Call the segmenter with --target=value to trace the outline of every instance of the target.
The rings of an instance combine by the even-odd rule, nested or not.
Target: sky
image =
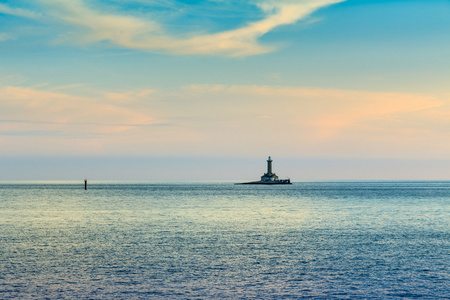
[[[160,0],[0,0],[0,180],[64,179],[217,180],[258,179],[265,170],[267,157],[272,155],[275,172],[282,178],[289,177],[294,180],[450,180],[450,0],[260,0],[248,1],[226,0],[200,0],[184,1]]]

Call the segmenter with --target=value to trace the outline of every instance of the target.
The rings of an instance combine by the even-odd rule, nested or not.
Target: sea
[[[450,299],[450,182],[295,182],[291,185],[235,185],[231,182],[90,182],[84,191],[84,182],[56,181],[52,182],[0,182],[0,299],[417,299]]]

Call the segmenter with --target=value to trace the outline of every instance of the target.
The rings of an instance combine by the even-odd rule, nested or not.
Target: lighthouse
[[[279,179],[277,175],[276,174],[272,172],[272,160],[270,156],[269,155],[267,162],[267,173],[266,173],[262,176],[260,181],[247,182],[243,183],[235,183],[238,184],[264,184],[268,185],[279,184],[291,184],[290,179]]]
[[[267,173],[266,173],[262,176],[261,177],[261,181],[264,182],[274,182],[278,181],[278,176],[274,173],[272,171],[272,161],[270,156],[269,155],[267,162]]]

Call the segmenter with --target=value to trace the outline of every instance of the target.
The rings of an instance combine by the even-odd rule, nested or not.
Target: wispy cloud
[[[16,123],[33,124],[56,125],[65,125],[88,126],[104,126],[133,127],[140,127],[163,126],[170,126],[170,124],[161,122],[162,123],[142,123],[144,124],[132,123],[127,124],[123,123],[112,123],[90,122],[59,122],[43,121],[23,120],[1,119],[0,123]]]
[[[2,131],[29,131],[37,126],[41,126],[42,131],[47,130],[54,131],[57,127],[62,132],[68,133],[75,131],[80,133],[85,132],[107,134],[116,133],[129,130],[131,128],[142,126],[149,126],[162,123],[145,114],[140,112],[136,109],[115,103],[104,97],[99,98],[75,96],[53,91],[30,88],[9,86],[0,87],[0,121],[2,124]]]
[[[249,22],[240,28],[214,33],[196,35],[192,33],[186,33],[185,38],[168,34],[163,25],[156,21],[118,12],[104,12],[99,9],[88,6],[87,2],[80,0],[41,0],[45,5],[48,14],[67,24],[74,26],[82,30],[81,35],[83,41],[88,43],[104,41],[108,41],[124,48],[178,54],[224,55],[231,56],[246,56],[266,53],[275,50],[273,46],[260,44],[259,38],[278,27],[284,25],[293,24],[321,8],[345,0],[330,0],[276,1],[255,1],[255,9],[261,9],[265,17],[259,21]]]
[[[54,87],[50,90],[52,91],[63,90],[76,88],[84,86],[84,84],[71,84],[69,85],[60,86]]]
[[[95,92],[95,97],[77,96],[47,89],[10,86],[0,87],[0,153],[13,153],[34,151],[34,143],[39,143],[40,147],[51,153],[88,153],[178,155],[209,155],[213,154],[242,155],[255,155],[267,149],[285,155],[313,155],[319,154],[348,156],[388,154],[393,156],[411,152],[427,157],[433,153],[450,151],[450,143],[444,145],[449,127],[450,106],[447,100],[433,95],[278,86],[216,85],[189,85],[170,93],[151,89],[117,92]]]
[[[145,153],[175,149],[179,149],[178,143],[195,140],[195,133],[188,129],[179,126],[176,117],[168,119],[163,115],[167,115],[151,88],[131,91],[108,93],[101,91],[91,91],[91,96],[82,96],[71,94],[61,91],[56,92],[45,85],[36,88],[13,86],[0,86],[0,154],[24,155],[32,153],[36,155],[92,154]]]
[[[195,123],[208,138],[206,144],[217,145],[217,151],[228,148],[227,144],[239,145],[244,149],[264,149],[268,147],[287,155],[298,155],[299,153],[335,155],[358,155],[363,152],[367,155],[380,155],[385,151],[379,148],[383,145],[392,156],[404,152],[429,153],[429,151],[414,144],[426,145],[428,143],[440,144],[443,137],[440,127],[450,125],[447,118],[435,119],[433,127],[427,126],[437,111],[446,111],[445,116],[450,112],[444,99],[431,95],[311,88],[272,86],[193,85],[184,87],[178,94],[171,95],[172,100],[178,98],[180,103],[189,102],[189,106],[185,106],[178,113],[191,118],[191,122]],[[174,113],[179,110],[176,105],[169,108]]]
[[[6,33],[0,33],[0,42],[1,42],[9,40],[14,39],[10,34]]]
[[[4,4],[0,4],[0,14],[4,14],[34,19],[39,17],[42,15],[39,13],[35,12],[28,10],[27,10],[20,8],[13,8]]]

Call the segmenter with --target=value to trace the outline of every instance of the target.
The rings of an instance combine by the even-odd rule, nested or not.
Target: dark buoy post
[[[87,190],[87,179],[85,179],[84,182],[84,189]]]

